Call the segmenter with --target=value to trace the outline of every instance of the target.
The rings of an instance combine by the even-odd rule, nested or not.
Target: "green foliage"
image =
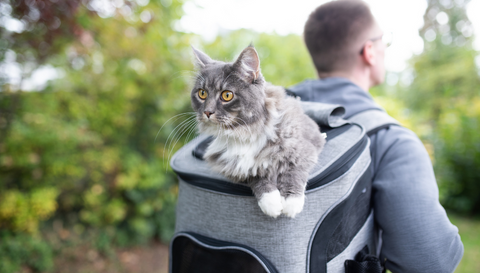
[[[145,7],[131,2],[126,3],[131,13],[123,16],[119,13],[109,18],[102,18],[79,2],[75,2],[74,16],[69,18],[60,17],[62,26],[75,28],[76,34],[45,41],[55,44],[55,50],[43,52],[40,57],[38,43],[27,43],[42,22],[31,21],[32,29],[14,35],[1,30],[12,39],[7,49],[16,53],[16,61],[23,66],[32,61],[31,66],[48,63],[62,69],[63,79],[51,83],[43,92],[29,92],[15,91],[15,86],[3,85],[0,98],[1,113],[9,114],[0,116],[0,227],[9,230],[14,234],[37,234],[44,221],[53,216],[71,228],[85,227],[102,231],[114,230],[97,237],[98,249],[107,249],[109,244],[115,243],[123,245],[146,242],[154,237],[167,242],[173,233],[174,207],[177,193],[176,178],[168,168],[168,159],[163,159],[164,143],[175,124],[169,124],[163,131],[157,132],[170,117],[189,110],[188,79],[177,73],[191,68],[189,43],[190,35],[175,32],[170,24],[180,16],[181,2],[153,1]],[[12,260],[12,267],[27,263],[14,252],[4,258]],[[21,2],[11,15],[29,12],[27,3]],[[145,23],[138,16],[146,11],[152,18]],[[44,271],[48,266],[30,265]],[[47,6],[56,12],[55,6]]]
[[[0,273],[10,273],[19,272],[21,267],[25,266],[36,272],[42,272],[47,271],[53,268],[53,252],[50,246],[41,239],[26,235],[13,235],[8,232],[0,231]]]
[[[276,34],[258,33],[247,30],[237,30],[218,37],[212,42],[205,45],[205,52],[215,59],[230,62],[234,61],[241,51],[252,41],[259,55],[261,70],[263,75],[267,81],[275,85],[288,87],[309,78],[317,78],[316,73],[308,52],[301,37],[297,35],[293,35],[281,36]]]
[[[423,53],[412,58],[411,63],[414,70],[414,80],[409,86],[398,85],[397,98],[410,108],[415,125],[412,129],[418,132],[426,144],[427,148],[433,144],[434,149],[428,149],[434,157],[435,169],[440,190],[441,201],[445,207],[459,212],[473,214],[480,214],[480,177],[477,170],[480,165],[480,147],[478,143],[478,132],[480,124],[479,100],[480,82],[479,72],[474,60],[478,54],[472,47],[471,24],[466,16],[464,3],[451,2],[452,7],[447,8],[438,1],[434,0],[430,2],[425,15],[425,24],[420,33],[425,39],[425,49]],[[436,15],[440,12],[445,12],[449,19],[447,24],[441,25],[436,19]]]
[[[168,120],[177,115],[191,111],[188,85],[192,71],[190,43],[199,40],[191,35],[174,31],[170,25],[181,15],[181,2],[152,1],[146,6],[139,6],[132,2],[125,2],[131,13],[119,12],[113,17],[102,18],[87,8],[86,3],[75,2],[67,20],[62,14],[60,32],[35,32],[45,27],[46,22],[28,21],[28,29],[18,34],[2,33],[9,40],[5,47],[16,54],[16,61],[24,68],[28,64],[35,67],[47,63],[61,69],[62,78],[50,83],[42,92],[22,92],[14,86],[3,85],[0,100],[1,109],[0,160],[0,226],[10,231],[9,240],[37,240],[40,228],[47,223],[64,223],[56,232],[61,239],[48,241],[58,249],[70,231],[80,235],[85,230],[91,230],[95,247],[103,253],[108,253],[111,246],[144,243],[153,238],[168,241],[174,232],[174,209],[177,193],[176,177],[169,169],[169,156],[184,143],[181,124],[186,118]],[[275,84],[288,86],[304,79],[306,75],[314,76],[314,71],[300,37],[293,35],[282,37],[272,34],[259,34],[243,30],[233,32],[206,45],[207,51],[212,50],[212,57],[231,60],[252,40],[255,44],[262,60],[262,70],[266,78]],[[18,252],[13,251],[4,259],[12,261],[13,271],[21,265],[28,265],[41,271],[49,267],[31,265],[17,256]],[[20,19],[22,12],[28,14],[33,2],[20,2],[11,15]],[[139,21],[139,15],[146,12],[151,15],[151,20]],[[44,40],[50,50],[42,50],[39,43]],[[23,69],[24,77],[29,77],[29,71]],[[59,11],[49,4],[55,15]],[[53,17],[44,20],[58,20]]]
[[[17,190],[7,190],[1,193],[0,194],[0,200],[3,200],[0,204],[0,228],[7,228],[14,231],[19,231],[33,233],[38,230],[39,221],[45,220],[55,212],[57,206],[56,199],[58,194],[55,188],[49,187],[51,188],[37,188],[27,193],[23,193]]]
[[[111,246],[144,243],[154,238],[168,242],[174,231],[174,208],[178,189],[175,176],[169,168],[169,157],[189,138],[182,124],[188,124],[190,105],[189,83],[192,69],[190,44],[202,47],[213,58],[231,62],[252,41],[260,56],[262,72],[268,82],[287,87],[309,78],[316,78],[315,71],[301,37],[297,35],[284,36],[241,30],[226,33],[211,42],[203,43],[195,36],[175,31],[172,27],[182,14],[182,1],[151,1],[144,7],[130,0],[111,17],[102,18],[88,6],[90,1],[71,1],[67,4],[37,6],[41,19],[25,18],[25,31],[13,34],[0,27],[0,61],[4,60],[5,52],[13,52],[22,70],[22,77],[28,77],[35,68],[43,64],[49,64],[59,69],[63,77],[51,83],[40,92],[24,92],[15,86],[4,84],[0,93],[0,228],[5,231],[0,236],[0,272],[17,272],[21,266],[27,266],[38,272],[52,269],[52,245],[59,250],[70,232],[82,240],[83,233],[91,233],[91,243],[103,254],[111,252]],[[479,79],[473,60],[476,54],[466,38],[466,46],[446,45],[438,39],[427,43],[425,53],[412,58],[415,80],[408,86],[398,86],[383,93],[373,90],[379,102],[394,116],[421,135],[435,161],[442,201],[446,206],[465,212],[480,213],[479,175],[475,172],[480,163],[480,149],[477,138],[480,118]],[[40,1],[9,1],[13,8],[11,17],[19,19],[30,14],[31,5],[39,5]],[[42,238],[51,223],[63,223],[55,231],[57,238],[45,242]],[[451,9],[457,13],[450,22],[452,32],[461,18],[461,10]],[[139,20],[141,14],[150,14],[150,20]]]
[[[153,3],[142,9],[156,15],[149,23],[127,21],[121,17],[106,18],[90,17],[81,8],[77,15],[81,24],[89,27],[84,32],[86,42],[73,40],[64,46],[65,52],[51,56],[50,62],[63,69],[65,76],[51,84],[44,91],[32,93],[4,91],[2,102],[7,103],[20,95],[20,101],[10,125],[7,136],[1,145],[1,176],[6,198],[0,207],[0,217],[7,220],[4,225],[14,231],[37,232],[39,221],[46,220],[56,209],[56,217],[62,219],[77,219],[69,224],[75,225],[77,220],[83,225],[101,229],[116,227],[117,231],[106,237],[122,245],[134,242],[144,242],[153,236],[168,241],[173,231],[175,198],[177,189],[174,175],[166,170],[169,157],[182,143],[165,145],[177,123],[165,123],[169,118],[189,110],[189,91],[186,84],[189,79],[181,74],[187,69],[191,69],[189,41],[191,36],[174,32],[166,23],[177,16],[169,14],[176,8],[166,9]],[[302,80],[307,75],[314,76],[314,71],[300,37],[295,35],[283,37],[272,34],[259,34],[242,30],[233,32],[206,45],[206,49],[219,50],[211,56],[221,59],[233,59],[250,41],[254,41],[262,59],[262,70],[266,78],[276,84],[288,86]],[[35,193],[44,190],[53,192],[44,196],[43,207],[30,208],[22,203],[32,199]],[[159,132],[162,124],[167,125]],[[159,44],[164,37],[170,37]],[[25,209],[29,214],[20,212]],[[17,205],[16,210],[10,208]]]
[[[477,52],[470,48],[443,45],[439,40],[433,44],[427,44],[427,50],[422,54],[412,59],[413,67],[415,70],[415,78],[411,86],[402,94],[406,104],[420,115],[429,119],[433,122],[437,121],[442,111],[451,107],[452,103],[456,100],[468,99],[474,97],[479,93],[477,87],[480,82],[475,65],[474,60]]]
[[[464,213],[472,213],[476,214],[480,213],[480,187],[477,182],[480,181],[480,175],[477,170],[480,165],[480,144],[478,138],[478,133],[480,129],[480,97],[476,97],[466,101],[457,101],[450,108],[443,111],[438,121],[439,145],[437,152],[439,159],[437,166],[437,172],[441,178],[440,183],[440,188],[443,194],[442,199],[443,203],[448,207]]]

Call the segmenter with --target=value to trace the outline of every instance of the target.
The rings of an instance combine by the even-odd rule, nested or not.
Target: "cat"
[[[251,44],[243,50],[235,62],[229,63],[213,60],[206,54],[192,46],[198,69],[198,73],[191,94],[191,103],[197,117],[199,133],[214,136],[214,140],[206,150],[204,158],[213,169],[236,183],[243,183],[250,186],[261,210],[267,215],[275,218],[282,214],[292,218],[303,210],[306,185],[310,171],[316,163],[318,156],[326,142],[317,124],[303,113],[300,102],[291,97],[287,97],[284,88],[267,83],[261,73],[259,56]]]

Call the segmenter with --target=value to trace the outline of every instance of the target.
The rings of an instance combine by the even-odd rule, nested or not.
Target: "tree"
[[[282,36],[275,34],[259,33],[248,30],[242,29],[229,32],[217,37],[213,42],[205,44],[205,50],[212,58],[224,61],[231,62],[235,60],[243,49],[248,46],[252,41],[259,55],[262,74],[268,82],[277,85],[287,87],[298,83],[308,78],[316,78],[316,72],[308,52],[301,37],[293,34]]]
[[[0,95],[0,124],[1,128],[0,149],[0,235],[6,232],[17,238],[30,234],[38,237],[40,228],[50,217],[63,222],[67,228],[78,227],[102,231],[118,244],[141,243],[154,238],[168,240],[173,233],[176,178],[167,168],[168,161],[163,159],[164,143],[177,123],[168,123],[161,132],[157,132],[167,120],[176,114],[189,111],[188,79],[182,76],[180,72],[191,68],[189,43],[190,35],[175,31],[171,26],[181,15],[182,1],[107,1],[108,8],[95,6],[99,1],[49,1],[13,1],[1,3],[2,20],[17,20],[24,28],[14,32],[3,25],[0,29],[2,37],[2,60],[5,64],[5,55],[17,56],[13,60],[21,69],[22,77],[27,78],[37,68],[47,64],[64,76],[52,82],[38,92],[25,92],[20,84],[9,84],[4,77]],[[1,256],[0,265],[25,260]]]
[[[434,144],[435,148],[435,168],[441,192],[441,201],[448,208],[467,213],[480,213],[480,186],[477,182],[480,177],[475,170],[480,166],[480,151],[477,138],[473,137],[476,133],[480,124],[480,116],[478,112],[472,110],[472,106],[479,100],[480,80],[474,59],[478,53],[472,48],[473,32],[472,25],[466,15],[465,7],[468,1],[430,0],[424,17],[425,24],[419,33],[424,40],[425,47],[423,53],[411,59],[415,77],[411,85],[398,91],[398,95],[411,110],[418,119],[416,123],[419,128],[421,123],[429,129],[425,135],[425,140]]]

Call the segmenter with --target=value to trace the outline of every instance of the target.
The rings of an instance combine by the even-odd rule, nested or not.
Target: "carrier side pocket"
[[[182,232],[175,235],[171,243],[170,250],[170,272],[173,273],[222,273],[226,272],[237,273],[276,273],[278,272],[272,264],[262,255],[257,251],[247,246],[239,244],[222,241],[191,232]]]

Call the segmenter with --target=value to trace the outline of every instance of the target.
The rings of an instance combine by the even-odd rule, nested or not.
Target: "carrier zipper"
[[[354,163],[368,144],[368,137],[365,135],[362,139],[353,146],[331,165],[320,174],[320,175],[309,180],[307,184],[306,191],[311,190],[326,184],[332,181],[346,173]],[[253,196],[253,193],[250,187],[241,184],[224,181],[190,173],[178,172],[177,173],[181,179],[189,184],[208,190],[228,194],[240,196]]]
[[[229,242],[227,242],[204,236],[196,233],[190,232],[183,232],[183,233],[191,236],[197,240],[202,243],[213,247],[217,247],[221,248],[226,247],[233,247],[242,249],[246,250],[252,254],[258,259],[260,259],[261,263],[267,268],[268,272],[269,273],[278,273],[277,269],[260,253],[256,250],[250,247],[240,244]]]
[[[333,164],[323,171],[319,176],[315,177],[308,181],[307,185],[306,190],[314,189],[334,180],[344,174],[356,161],[363,151],[368,143],[368,139],[365,135],[361,141],[357,143],[338,159],[336,161],[337,164]]]
[[[189,173],[177,172],[177,173],[181,179],[189,184],[208,190],[229,194],[241,196],[253,196],[253,192],[252,192],[251,188],[245,185],[229,182],[224,181],[194,174]]]

